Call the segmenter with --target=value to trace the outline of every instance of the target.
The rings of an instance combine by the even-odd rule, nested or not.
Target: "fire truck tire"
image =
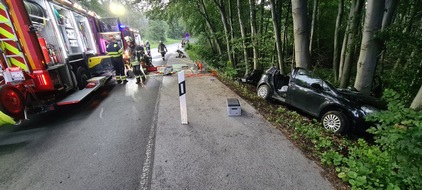
[[[1,111],[5,114],[10,116],[16,119],[23,119],[24,117],[24,111],[25,103],[22,93],[16,88],[12,86],[8,85],[4,85],[0,87],[0,111]]]
[[[89,79],[89,75],[88,71],[84,68],[83,67],[79,67],[77,70],[76,76],[78,85],[79,90],[80,89],[84,89],[87,84],[88,84],[87,80]]]

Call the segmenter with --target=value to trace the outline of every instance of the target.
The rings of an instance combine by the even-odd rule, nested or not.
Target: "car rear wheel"
[[[262,86],[261,84],[258,88],[257,93],[258,96],[264,99],[269,99],[270,97],[270,89],[268,85],[264,84]]]
[[[337,111],[330,111],[326,113],[325,113],[321,120],[322,124],[324,127],[326,129],[335,133],[343,133],[347,131],[348,125],[348,120],[346,116],[341,112]]]
[[[24,99],[22,93],[16,88],[12,86],[7,85],[3,85],[0,89],[0,111],[4,112],[5,114],[10,116],[14,118],[22,119],[24,116],[23,112],[24,110]]]

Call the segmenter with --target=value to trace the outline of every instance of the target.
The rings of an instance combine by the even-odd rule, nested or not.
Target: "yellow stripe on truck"
[[[10,62],[14,65],[19,67],[23,69],[22,70],[28,71],[28,69],[26,65],[22,62],[17,60],[18,59],[12,58],[10,58]]]
[[[16,124],[16,123],[13,119],[13,118],[7,115],[0,111],[0,127],[1,125],[10,124]]]
[[[8,31],[2,27],[1,29],[0,27],[0,34],[4,35],[7,39],[13,39],[16,37],[13,35],[14,34]],[[3,23],[5,24],[10,27],[12,26],[8,23]],[[1,19],[0,21],[4,21],[2,19],[5,17],[1,18],[2,16],[0,18]],[[7,21],[7,18],[6,19]]]
[[[4,43],[4,45],[5,49],[9,50],[11,52],[16,55],[20,55],[22,53],[17,48],[7,43]]]

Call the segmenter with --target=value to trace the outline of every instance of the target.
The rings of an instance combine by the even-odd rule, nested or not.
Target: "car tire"
[[[21,92],[16,88],[12,86],[8,85],[4,85],[0,87],[0,111],[14,118],[23,119],[24,117],[24,109],[25,105],[24,98]]]
[[[270,94],[271,94],[269,86],[265,84],[259,86],[257,91],[257,95],[262,98],[268,100],[270,98]]]
[[[338,111],[328,111],[328,112],[324,114],[321,120],[323,127],[329,131],[340,134],[342,134],[346,132],[349,124],[348,119],[342,112]]]

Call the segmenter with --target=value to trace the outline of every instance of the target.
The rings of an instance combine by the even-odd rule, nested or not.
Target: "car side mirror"
[[[318,83],[312,83],[311,86],[312,88],[318,91],[323,91],[323,87]]]

